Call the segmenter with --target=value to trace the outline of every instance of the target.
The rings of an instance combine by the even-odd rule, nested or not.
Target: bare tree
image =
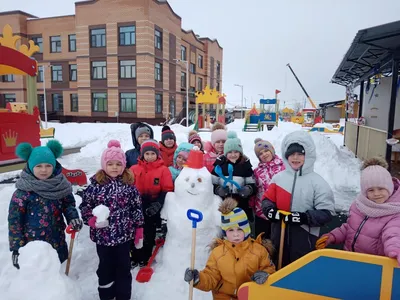
[[[299,102],[296,102],[293,107],[293,109],[295,113],[296,114],[302,111],[303,107],[303,104]]]

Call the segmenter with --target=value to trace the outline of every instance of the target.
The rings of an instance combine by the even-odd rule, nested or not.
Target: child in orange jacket
[[[169,126],[164,126],[162,129],[160,145],[160,154],[164,162],[164,165],[167,167],[173,166],[173,162],[175,150],[177,149],[176,138],[176,137],[174,133],[170,128]]]

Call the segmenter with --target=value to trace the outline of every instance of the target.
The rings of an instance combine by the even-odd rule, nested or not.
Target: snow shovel
[[[194,270],[195,261],[195,257],[196,237],[196,233],[197,223],[201,222],[203,220],[203,216],[201,212],[197,210],[191,209],[187,210],[187,215],[188,219],[192,221],[192,237],[191,258],[191,262],[190,266],[191,270]],[[190,280],[189,295],[189,300],[193,300],[193,292],[194,280]]]
[[[284,244],[285,234],[286,224],[284,221],[284,219],[282,219],[281,226],[280,244],[279,249],[278,268],[278,270],[282,268],[282,264],[283,254]],[[290,214],[291,213],[281,210],[277,211],[281,214],[286,216]]]
[[[68,253],[68,258],[66,266],[65,274],[68,276],[69,274],[70,267],[72,255],[73,248],[74,244],[75,236],[77,231],[73,230],[71,225],[69,225],[66,229],[66,233],[69,234],[71,234],[71,238]]]
[[[138,274],[137,272],[136,280],[141,283],[149,282],[151,278],[154,271],[151,267],[152,264],[161,246],[162,247],[164,245],[165,241],[164,239],[159,239],[157,240],[156,241],[156,246],[149,261],[148,262],[147,266],[139,270]]]

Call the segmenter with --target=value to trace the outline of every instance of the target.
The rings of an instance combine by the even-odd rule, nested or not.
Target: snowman
[[[220,224],[220,214],[218,210],[221,198],[213,194],[212,176],[203,165],[203,153],[195,147],[190,152],[187,163],[176,180],[174,191],[167,194],[161,214],[161,218],[167,221],[168,231],[163,249],[156,258],[158,262],[154,267],[154,273],[149,283],[145,284],[145,288],[138,291],[141,295],[137,299],[157,299],[164,296],[176,300],[188,298],[189,286],[183,279],[185,270],[190,266],[192,231],[192,223],[187,217],[187,210],[192,209],[200,211],[203,215],[203,220],[197,224],[196,237],[195,268],[200,270],[204,268],[208,259],[211,250],[209,246],[216,237],[220,236],[221,231]],[[211,292],[207,293],[194,289],[194,300],[212,300]]]

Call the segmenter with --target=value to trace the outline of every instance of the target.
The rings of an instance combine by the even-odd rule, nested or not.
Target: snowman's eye
[[[189,177],[188,176],[185,180],[187,183],[189,181]]]
[[[198,178],[197,180],[200,184],[202,182],[202,178]]]

